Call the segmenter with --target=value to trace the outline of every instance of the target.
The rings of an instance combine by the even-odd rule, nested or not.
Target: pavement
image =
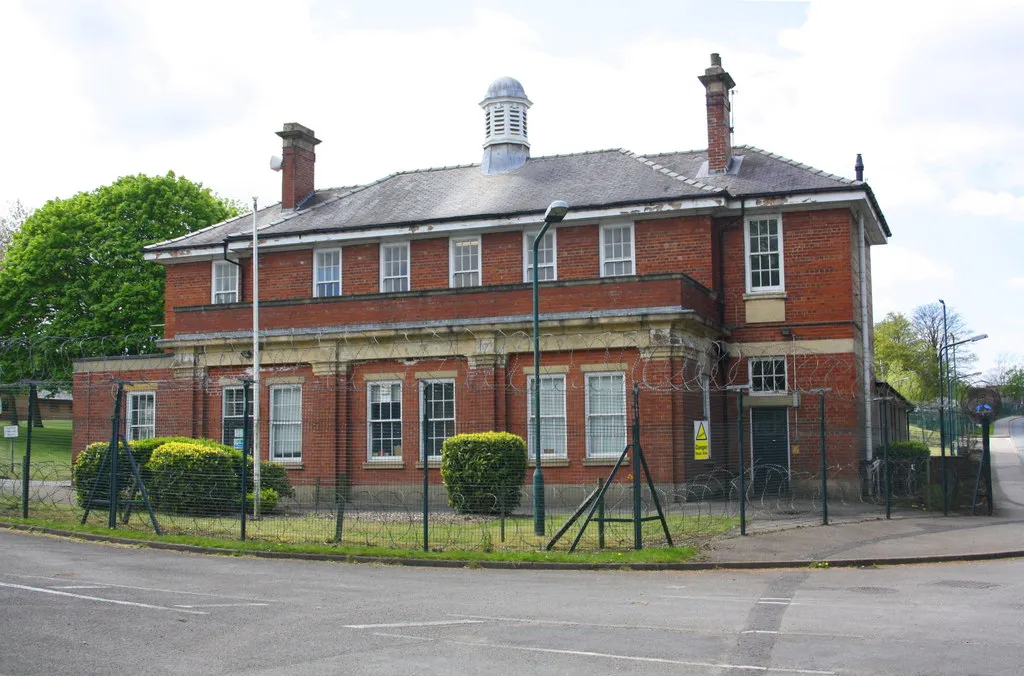
[[[770,532],[757,532],[746,535],[720,538],[712,542],[704,557],[709,563],[759,566],[770,565],[787,566],[829,561],[834,565],[856,562],[881,564],[1024,557],[1024,417],[1020,416],[995,421],[990,444],[993,468],[994,515],[951,514],[945,517],[940,512],[894,513],[892,519],[876,519],[832,525],[805,526]]]

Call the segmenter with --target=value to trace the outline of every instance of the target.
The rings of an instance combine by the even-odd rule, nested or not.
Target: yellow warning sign
[[[705,460],[709,459],[709,437],[708,433],[709,425],[709,421],[705,420],[694,421],[694,456],[696,460]]]

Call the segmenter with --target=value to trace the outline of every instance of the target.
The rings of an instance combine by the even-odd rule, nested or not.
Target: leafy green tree
[[[13,236],[0,272],[0,382],[13,382],[23,378],[68,381],[73,358],[114,354],[137,354],[152,350],[153,326],[163,322],[164,269],[143,260],[141,246],[183,235],[235,215],[238,207],[198,184],[170,172],[164,176],[124,176],[111,185],[65,199],[54,199],[31,214]]]

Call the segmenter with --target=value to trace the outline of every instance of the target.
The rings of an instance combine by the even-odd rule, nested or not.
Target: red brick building
[[[531,158],[526,123],[530,102],[519,82],[507,77],[492,84],[483,103],[486,134],[482,163],[393,174],[368,185],[317,190],[314,177],[317,137],[301,124],[284,125],[281,202],[254,214],[259,235],[260,443],[262,457],[285,462],[298,482],[332,481],[339,475],[357,486],[418,481],[424,450],[434,465],[444,438],[456,432],[506,430],[527,436],[532,378],[532,243],[550,201],[566,200],[569,214],[546,234],[539,247],[543,460],[548,485],[593,483],[622,452],[633,411],[632,388],[638,384],[644,449],[657,483],[675,486],[714,467],[736,467],[736,410],[730,386],[750,385],[743,417],[751,436],[743,444],[750,462],[811,470],[818,461],[818,388],[828,388],[829,462],[855,469],[871,457],[872,339],[870,245],[884,244],[891,233],[867,183],[841,178],[750,146],[732,146],[729,107],[733,81],[714,54],[700,80],[707,92],[708,150],[645,155],[617,150]],[[125,430],[129,437],[174,434],[231,440],[240,428],[241,376],[252,373],[252,220],[252,213],[145,249],[147,259],[167,268],[163,354],[75,363],[75,447],[109,435],[111,376],[130,381]],[[693,445],[694,420],[710,420],[710,458],[696,459]],[[433,411],[424,444],[423,411]]]

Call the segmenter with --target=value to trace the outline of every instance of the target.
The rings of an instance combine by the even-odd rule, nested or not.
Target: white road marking
[[[427,642],[433,642],[435,639],[428,637],[392,633],[376,632],[371,632],[371,635],[388,638],[397,638]]]
[[[483,623],[483,620],[469,619],[463,619],[459,620],[433,621],[398,623],[368,624],[356,625],[341,625],[345,628],[354,629],[398,628],[415,627],[439,626]]]
[[[766,601],[784,601],[788,602],[792,600],[790,597],[761,597],[760,601],[761,600]]]
[[[251,602],[253,603],[235,603],[213,604],[208,604],[186,605],[177,604],[173,607],[190,609],[197,608],[210,608],[233,607],[252,607],[257,606],[261,607],[271,605],[266,603]]]
[[[89,582],[89,584],[95,585],[99,588],[117,588],[162,593],[177,594],[184,595],[236,600],[241,601],[274,603],[274,600],[260,599],[248,597],[228,596],[219,594],[190,591],[127,585],[112,583],[107,583]],[[67,578],[58,578],[45,576],[17,574],[5,574],[10,577],[34,579],[65,582]],[[60,588],[74,588],[72,587],[57,587]]]
[[[584,651],[543,648],[447,640],[447,643],[477,647],[515,650],[586,657],[594,657],[646,663],[655,663],[708,668],[755,671],[769,673],[781,673],[826,676],[830,676],[836,673],[832,671],[810,670],[794,668],[770,667],[703,662],[639,656],[624,655]]]
[[[57,590],[0,582],[0,587],[4,587],[37,592],[60,596],[127,606],[176,612],[200,615],[205,615],[210,614],[205,612],[162,606],[141,603],[76,594]]]
[[[63,585],[54,587],[54,589],[59,589],[64,590],[75,589],[79,590],[86,589],[105,589],[108,587],[104,585]]]
[[[653,625],[598,623],[527,618],[506,617],[500,616],[454,615],[455,616],[486,621],[513,622],[525,624],[605,628],[616,629],[629,629],[650,630],[683,633],[709,633],[702,629]]]
[[[779,634],[779,631],[769,630],[745,630],[740,633],[743,634]]]
[[[758,604],[771,605],[792,605],[790,601],[783,601],[763,600],[759,600],[755,602]]]

